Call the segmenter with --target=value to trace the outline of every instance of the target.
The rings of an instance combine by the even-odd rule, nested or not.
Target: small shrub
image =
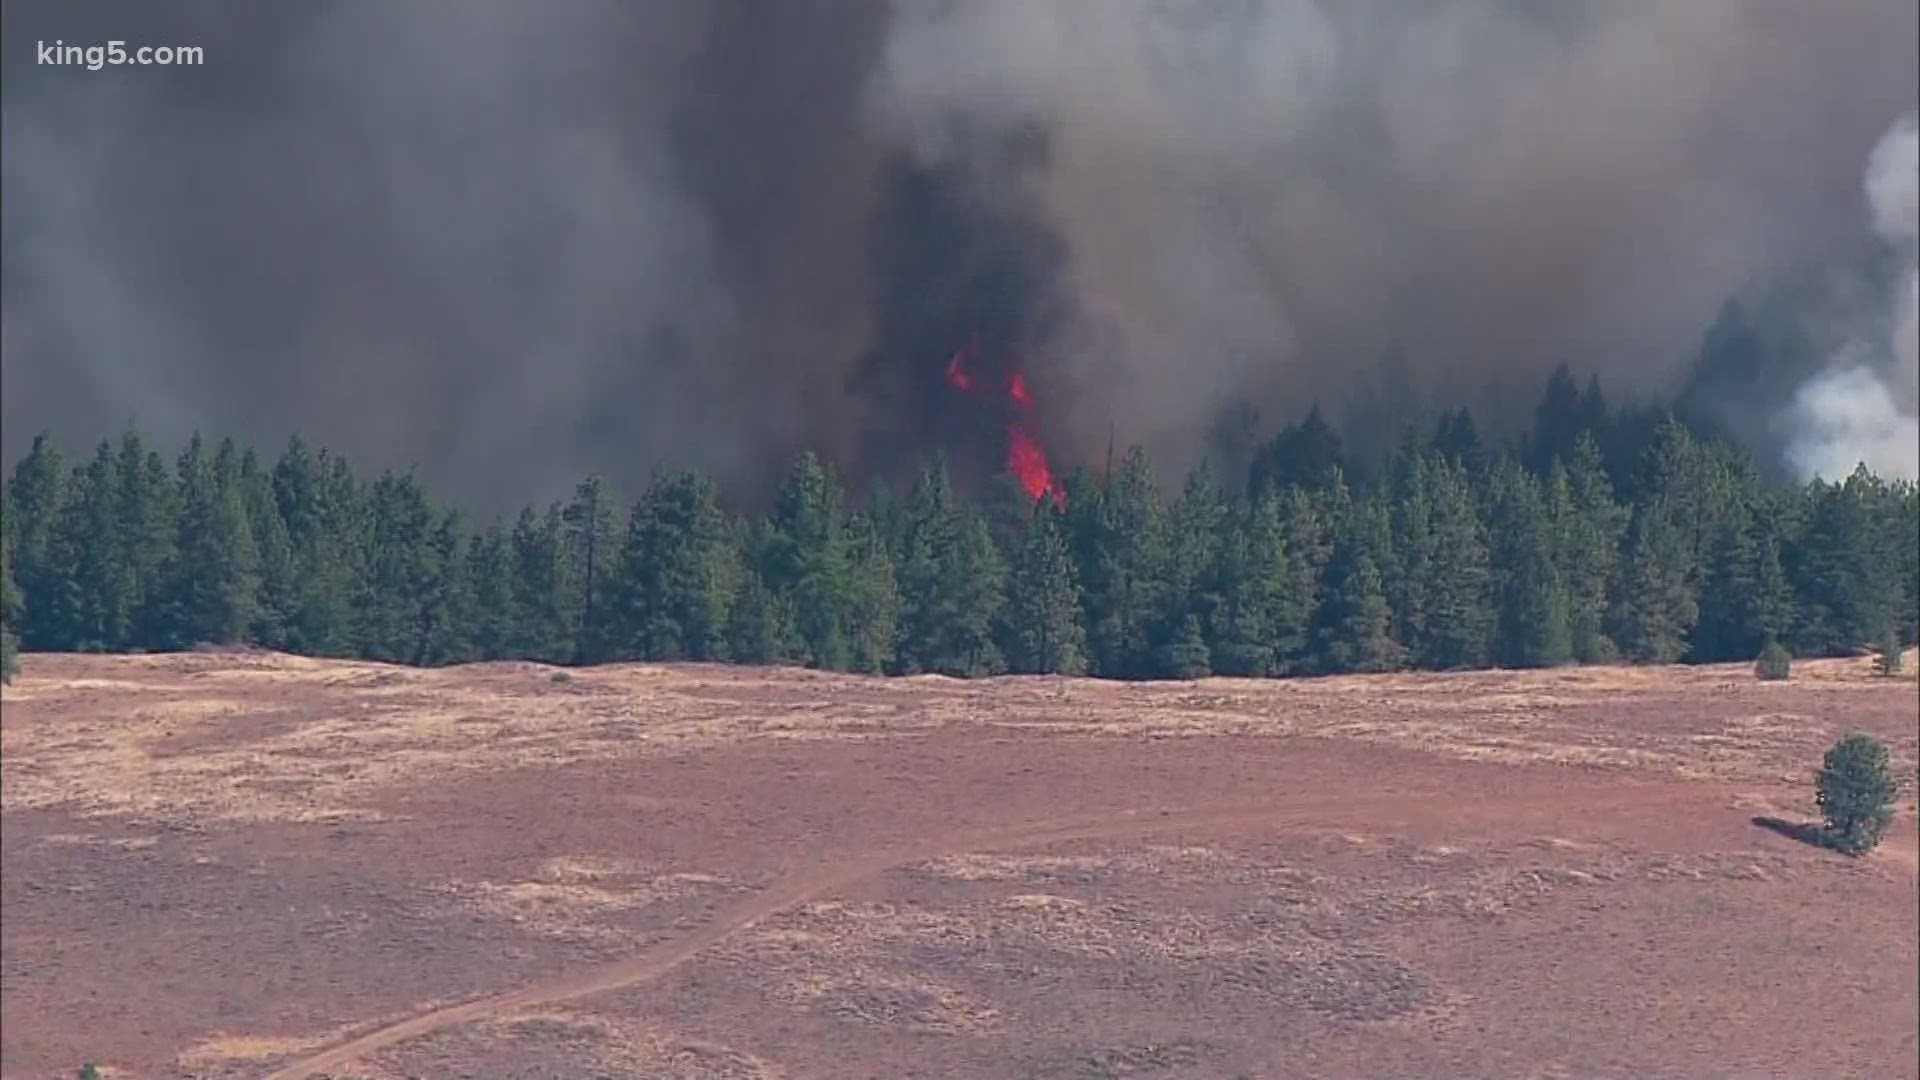
[[[573,676],[570,672],[564,671],[554,671],[550,677],[550,681],[557,684],[567,684],[573,682]]]
[[[1895,784],[1888,766],[1889,754],[1885,745],[1868,735],[1853,732],[1840,740],[1827,752],[1816,778],[1816,796],[1826,821],[1828,842],[1836,849],[1856,856],[1876,847],[1890,821]]]
[[[79,1068],[78,1073],[78,1080],[102,1080],[102,1075],[97,1066],[92,1063],[86,1063]]]
[[[1769,641],[1759,654],[1755,667],[1756,676],[1762,680],[1776,681],[1789,679],[1791,669],[1791,653],[1776,641]]]

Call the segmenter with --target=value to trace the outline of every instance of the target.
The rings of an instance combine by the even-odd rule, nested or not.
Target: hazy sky
[[[1616,393],[1670,393],[1683,385],[1703,333],[1726,298],[1788,277],[1817,283],[1806,303],[1817,337],[1882,343],[1903,267],[1862,190],[1869,153],[1916,99],[1916,6],[1909,0],[1697,0],[1645,3],[980,0],[785,4],[592,0],[90,3],[10,0],[5,10],[0,400],[9,459],[42,427],[81,445],[133,423],[169,439],[197,426],[277,446],[295,429],[370,466],[415,466],[449,494],[485,510],[556,495],[589,470],[633,491],[655,465],[701,465],[744,492],[762,489],[792,451],[814,445],[857,477],[900,470],[940,447],[967,463],[991,461],[1003,419],[947,391],[941,376],[951,351],[977,332],[992,363],[1029,370],[1043,439],[1067,463],[1103,453],[1110,430],[1179,468],[1201,454],[1222,410],[1250,403],[1274,424],[1320,400],[1364,442],[1442,405],[1473,404],[1494,431],[1520,421],[1556,362],[1598,372]],[[203,66],[89,69],[35,64],[38,41],[202,46]]]

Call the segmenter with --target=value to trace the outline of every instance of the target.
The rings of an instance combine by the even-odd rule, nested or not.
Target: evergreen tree
[[[0,492],[0,683],[10,683],[18,671],[19,639],[14,629],[23,608],[23,598],[16,584],[13,573],[13,528],[8,499]]]
[[[505,529],[495,524],[476,536],[468,546],[464,574],[467,590],[463,597],[466,606],[457,619],[464,628],[469,655],[478,660],[489,661],[504,659],[513,655],[512,646],[514,632],[513,569],[512,548]]]
[[[1227,509],[1205,460],[1189,474],[1181,495],[1168,511],[1164,527],[1164,561],[1154,639],[1161,673],[1179,678],[1192,677],[1195,655],[1187,624],[1190,619],[1204,650],[1204,634],[1199,628],[1209,624],[1221,599],[1221,585],[1217,578],[1217,564]]]
[[[1322,491],[1331,486],[1344,469],[1341,439],[1326,421],[1316,403],[1302,421],[1285,429],[1257,451],[1249,471],[1248,490],[1254,497],[1283,493],[1288,487],[1298,487],[1308,491]]]
[[[620,652],[657,660],[717,660],[727,656],[728,623],[740,576],[739,557],[729,522],[721,510],[713,483],[695,472],[657,474],[632,516],[621,555],[614,625]]]
[[[1575,439],[1571,458],[1561,467],[1550,471],[1546,496],[1558,573],[1567,593],[1569,633],[1573,658],[1580,663],[1604,663],[1613,660],[1618,649],[1607,633],[1609,600],[1621,539],[1628,519],[1626,510],[1616,502],[1597,441],[1588,433]]]
[[[249,448],[241,457],[238,479],[242,501],[258,554],[260,575],[259,604],[247,637],[255,643],[272,648],[285,648],[288,638],[287,624],[298,609],[301,584],[293,545],[276,497],[271,474],[262,468],[255,453]],[[138,576],[130,565],[130,576]]]
[[[767,588],[757,568],[750,565],[743,571],[740,589],[729,618],[728,649],[737,662],[756,664],[775,664],[788,660],[788,643],[791,637],[792,612],[785,601]]]
[[[180,508],[173,573],[165,588],[163,647],[182,648],[198,643],[229,644],[243,642],[258,609],[258,555],[238,484],[236,459],[230,451],[208,456],[197,432],[177,462]]]
[[[565,611],[570,623],[573,646],[572,662],[593,663],[606,659],[612,651],[609,596],[616,590],[612,569],[617,562],[620,543],[620,517],[617,500],[601,477],[593,474],[581,482],[561,515],[564,527],[564,555],[560,563],[566,588]]]
[[[931,670],[961,676],[989,675],[1004,670],[1004,662],[994,641],[993,629],[1004,598],[1005,563],[993,543],[984,517],[977,512],[962,509],[954,526],[956,544],[940,559],[940,570],[933,605],[939,615]]]
[[[1391,614],[1374,561],[1361,544],[1350,541],[1342,544],[1329,572],[1327,597],[1316,629],[1317,649],[1322,670],[1330,672],[1377,672],[1393,670],[1400,666],[1405,652],[1392,635]]]
[[[437,541],[438,517],[424,490],[411,474],[399,475],[386,472],[368,490],[367,574],[356,596],[358,635],[363,655],[375,660],[411,662],[438,625],[444,576],[451,569],[443,564],[444,553]]]
[[[842,492],[836,479],[810,451],[798,458],[781,488],[760,569],[766,583],[793,613],[798,659],[821,669],[846,670],[851,659],[846,636],[851,582]]]
[[[1630,531],[1629,550],[1614,610],[1616,638],[1628,657],[1641,663],[1673,663],[1687,653],[1689,635],[1699,615],[1694,591],[1686,578],[1691,561],[1683,528],[1673,519],[1672,512],[1664,500],[1656,499],[1653,503],[1636,509]]]
[[[1493,652],[1496,661],[1507,668],[1549,666],[1571,660],[1572,646],[1569,597],[1554,559],[1554,536],[1536,479],[1510,459],[1495,467],[1490,479],[1491,501],[1489,528],[1492,564],[1501,568],[1497,587],[1498,611]]]
[[[1011,671],[1025,674],[1082,674],[1086,667],[1084,631],[1075,572],[1061,516],[1044,503],[1033,509],[1012,561],[1006,610],[1006,655]]]
[[[1767,643],[1787,640],[1793,624],[1794,596],[1781,561],[1776,515],[1764,504],[1753,509],[1741,504],[1720,525],[1711,551],[1701,601],[1701,617],[1693,639],[1691,655],[1698,660],[1716,661],[1743,659],[1754,655]]]
[[[898,514],[894,560],[902,604],[897,669],[909,673],[938,670],[945,613],[939,602],[944,557],[957,545],[953,499],[945,460],[937,460],[921,476]]]
[[[1086,586],[1089,639],[1096,672],[1107,677],[1140,678],[1158,674],[1161,665],[1153,650],[1156,619],[1163,616],[1163,599],[1167,589],[1169,556],[1160,497],[1144,450],[1137,446],[1130,449],[1119,472],[1101,497]]]
[[[1274,643],[1277,673],[1295,672],[1309,669],[1313,662],[1308,631],[1322,602],[1324,579],[1334,551],[1333,532],[1320,501],[1296,488],[1282,497],[1281,520],[1285,550],[1288,554],[1286,586],[1279,599],[1275,616]]]
[[[159,639],[163,631],[162,601],[166,582],[171,574],[178,520],[177,495],[163,458],[157,451],[147,448],[138,433],[124,432],[119,448],[118,471],[121,487],[118,510],[118,531],[125,548],[123,558],[129,573],[132,608],[130,633],[136,643],[150,643]]]
[[[1223,534],[1216,556],[1214,577],[1220,598],[1207,624],[1210,661],[1214,670],[1222,674],[1259,677],[1277,674],[1281,669],[1279,641],[1282,635],[1281,621],[1294,580],[1286,547],[1280,499],[1268,496],[1236,509]]]
[[[120,531],[119,501],[120,489],[117,458],[110,443],[102,441],[89,465],[73,473],[68,482],[68,496],[55,529],[53,558],[59,583],[42,598],[53,637],[61,649],[103,651],[124,649],[131,640],[134,610],[133,575],[126,561],[126,545]]]
[[[890,546],[879,527],[870,517],[856,516],[848,524],[850,574],[845,635],[853,671],[872,674],[882,673],[893,663],[898,646],[901,602]]]
[[[48,434],[36,435],[29,451],[15,467],[8,488],[7,517],[14,523],[14,571],[19,586],[28,599],[19,615],[18,632],[26,648],[33,650],[66,647],[67,643],[59,639],[56,608],[49,600],[68,588],[56,551],[57,533],[67,497],[68,474],[63,455]]]
[[[1884,547],[1884,506],[1889,500],[1888,490],[1862,466],[1839,485],[1814,481],[1808,488],[1806,527],[1795,549],[1790,571],[1798,600],[1798,624],[1794,636],[1798,652],[1820,655],[1849,655],[1870,642],[1886,625],[1897,621],[1893,606],[1901,590],[1894,558]]]
[[[555,505],[537,516],[530,507],[521,512],[511,533],[513,628],[511,654],[528,659],[554,663],[569,661],[576,654],[574,641],[575,625],[568,611],[567,596],[569,580],[567,537],[559,506]]]

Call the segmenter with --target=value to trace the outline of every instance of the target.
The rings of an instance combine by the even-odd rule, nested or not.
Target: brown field
[[[859,679],[800,671],[630,665],[563,674],[529,663],[423,671],[267,655],[35,657],[4,695],[0,1073],[65,1078],[90,1059],[109,1077],[644,1078],[667,1080],[942,1077],[1072,1080],[1268,1077],[1919,1077],[1914,772],[1920,717],[1915,681],[1872,678],[1865,661],[1803,663],[1790,683],[1758,683],[1745,667],[1626,669],[1126,685],[1062,679]],[[1896,831],[1881,852],[1853,861],[1756,825],[1755,817],[1810,818],[1810,775],[1827,743],[1850,728],[1886,738],[1906,779]]]

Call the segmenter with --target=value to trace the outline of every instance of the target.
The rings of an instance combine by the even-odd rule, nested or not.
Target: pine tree
[[[575,625],[566,605],[569,579],[567,539],[559,505],[555,505],[537,516],[530,507],[521,512],[511,533],[513,619],[512,656],[552,663],[569,661],[575,654]]]
[[[857,516],[848,523],[848,542],[850,574],[845,635],[853,671],[880,675],[893,663],[898,646],[901,600],[889,544],[872,518]]]
[[[1819,655],[1848,655],[1871,642],[1887,623],[1898,621],[1892,607],[1901,590],[1896,566],[1880,524],[1888,515],[1883,507],[1893,502],[1885,486],[1862,467],[1840,484],[1811,483],[1806,496],[1809,504],[1805,530],[1794,552],[1792,575],[1798,602],[1797,651]]]
[[[466,643],[470,656],[483,661],[501,660],[512,655],[513,627],[513,566],[510,543],[506,531],[496,523],[476,536],[468,546],[464,575],[467,586],[460,622],[465,628]]]
[[[58,626],[46,600],[67,587],[56,553],[56,536],[67,498],[68,475],[64,457],[49,435],[36,435],[30,450],[15,467],[8,488],[7,516],[13,523],[15,546],[13,555],[15,578],[27,599],[19,615],[18,632],[26,649],[61,648],[68,644],[58,638]]]
[[[1492,564],[1502,568],[1497,587],[1498,610],[1493,656],[1504,667],[1551,666],[1571,659],[1570,601],[1554,560],[1553,534],[1536,480],[1516,462],[1507,459],[1495,467],[1489,481],[1491,502],[1489,528]]]
[[[631,518],[621,554],[612,622],[618,652],[657,660],[717,660],[727,656],[727,628],[740,577],[739,555],[712,482],[695,472],[656,475]]]
[[[1341,439],[1326,422],[1317,403],[1302,421],[1285,429],[1257,451],[1249,471],[1248,490],[1254,497],[1283,494],[1289,487],[1297,487],[1310,492],[1327,490],[1344,471]]]
[[[131,639],[134,612],[133,575],[126,561],[126,545],[120,531],[118,464],[112,445],[103,441],[89,464],[69,477],[68,497],[55,529],[53,557],[59,583],[41,598],[59,648],[86,651],[123,650]]]
[[[846,636],[851,589],[843,497],[838,481],[810,451],[796,461],[780,491],[761,571],[767,585],[793,612],[800,659],[816,668],[845,671],[851,659]]]
[[[362,653],[372,659],[412,663],[434,632],[446,568],[442,563],[443,554],[435,539],[439,516],[413,475],[382,474],[368,491],[367,575],[355,599]]]
[[[1458,465],[1428,455],[1402,465],[1392,539],[1397,557],[1393,603],[1396,625],[1413,661],[1420,666],[1441,669],[1478,666],[1486,661],[1496,620],[1486,529],[1481,521],[1466,474]]]
[[[1627,512],[1615,501],[1598,442],[1588,433],[1575,439],[1571,457],[1563,469],[1551,470],[1546,494],[1558,573],[1567,593],[1569,633],[1573,658],[1580,663],[1604,663],[1613,660],[1618,650],[1607,632],[1610,595],[1621,541],[1627,521]]]
[[[1176,679],[1199,679],[1211,674],[1211,655],[1197,616],[1188,614],[1179,630],[1163,645],[1162,668],[1169,676]]]
[[[1377,568],[1371,556],[1356,542],[1343,543],[1328,575],[1327,596],[1315,633],[1321,669],[1330,672],[1380,672],[1397,669],[1404,659],[1404,649],[1392,636],[1391,615]]]
[[[940,604],[943,558],[957,545],[956,522],[950,481],[944,460],[936,460],[921,476],[900,511],[894,560],[902,607],[897,669],[907,673],[938,670],[946,615]]]
[[[563,512],[565,554],[562,563],[566,591],[565,608],[569,619],[573,645],[572,662],[593,663],[606,659],[612,650],[609,596],[616,590],[614,568],[620,543],[620,516],[617,499],[600,476],[592,475],[581,482]]]
[[[1658,499],[1636,510],[1630,530],[1629,550],[1619,594],[1614,605],[1615,635],[1626,654],[1635,661],[1646,663],[1673,663],[1686,654],[1689,636],[1698,616],[1697,600],[1686,574],[1691,561],[1683,528],[1674,521],[1666,501]]]
[[[1012,561],[1006,609],[1006,656],[1011,670],[1017,673],[1078,675],[1086,671],[1085,640],[1078,586],[1062,517],[1044,504],[1033,509]]]
[[[238,478],[242,501],[259,556],[260,582],[259,606],[247,636],[255,643],[272,648],[283,648],[287,643],[287,625],[298,608],[300,584],[294,548],[284,519],[280,512],[270,473],[262,469],[256,455],[250,448],[242,455]]]
[[[1227,675],[1265,677],[1281,670],[1277,644],[1281,606],[1290,581],[1279,500],[1270,496],[1235,508],[1217,549],[1213,575],[1220,598],[1207,624],[1210,661],[1215,671]]]
[[[123,558],[131,577],[132,608],[130,633],[134,642],[144,645],[160,639],[163,629],[162,599],[166,582],[173,571],[178,515],[177,494],[161,454],[146,447],[140,436],[130,430],[122,435],[118,460],[118,472],[121,485],[118,510],[118,531],[125,548]]]
[[[1005,668],[992,634],[1004,596],[1005,561],[994,546],[984,516],[970,509],[961,511],[953,529],[957,542],[941,557],[937,589],[932,605],[939,615],[933,660],[929,670],[961,676],[991,675]]]
[[[365,651],[355,607],[366,570],[368,517],[362,487],[345,460],[324,450],[316,457],[309,455],[296,439],[274,469],[275,499],[287,524],[297,584],[284,624],[288,647],[321,656],[358,656]]]
[[[1701,617],[1693,639],[1692,657],[1715,662],[1753,657],[1767,643],[1787,640],[1793,624],[1794,597],[1781,562],[1776,514],[1764,503],[1755,509],[1739,504],[1721,525],[1711,550],[1701,602]]]
[[[1107,677],[1140,678],[1160,673],[1159,658],[1154,654],[1156,619],[1163,616],[1163,600],[1168,584],[1169,554],[1161,500],[1145,451],[1137,446],[1130,449],[1117,476],[1110,483],[1099,504],[1100,513],[1087,581],[1088,632],[1095,672]]]
[[[10,683],[18,671],[19,638],[14,630],[22,610],[23,599],[13,576],[13,554],[14,543],[12,521],[5,492],[0,492],[0,683]]]
[[[752,664],[775,664],[788,660],[788,643],[791,637],[792,613],[785,601],[768,589],[756,568],[749,566],[743,572],[740,590],[729,616],[728,648],[735,661]]]
[[[180,510],[173,572],[165,590],[165,647],[182,648],[198,643],[227,644],[243,642],[258,608],[258,556],[237,480],[237,460],[228,447],[209,457],[197,432],[177,462]]]
[[[1282,528],[1287,561],[1286,587],[1278,599],[1274,620],[1273,640],[1277,674],[1305,670],[1313,665],[1309,630],[1323,600],[1325,576],[1334,551],[1333,532],[1320,501],[1298,489],[1289,492],[1282,498]]]
[[[1210,622],[1222,596],[1217,576],[1217,562],[1227,510],[1205,460],[1189,474],[1181,494],[1168,511],[1164,527],[1164,560],[1159,591],[1159,608],[1154,617],[1153,647],[1158,655],[1160,673],[1180,678],[1197,676],[1179,674],[1193,671],[1195,652],[1185,624],[1191,619],[1204,651],[1204,633],[1199,630]]]

